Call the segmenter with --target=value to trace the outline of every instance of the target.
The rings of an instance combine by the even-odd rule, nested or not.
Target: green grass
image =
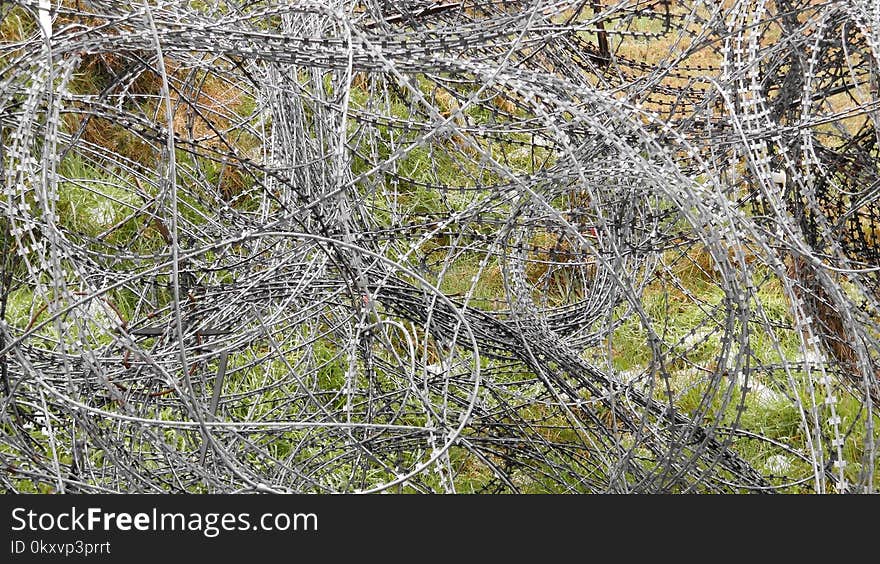
[[[57,206],[57,211],[62,226],[71,232],[96,237],[126,219],[139,203],[132,193],[133,182],[88,164],[78,155],[71,153],[61,163],[58,172],[62,180],[58,189],[59,200]],[[117,230],[113,238],[128,239]]]
[[[668,381],[656,381],[656,400],[673,400],[680,411],[742,428],[770,440],[732,434],[732,449],[780,485],[810,477],[810,464],[770,441],[776,441],[806,454],[808,438],[798,410],[786,393],[809,405],[805,373],[793,372],[794,390],[780,372],[754,372],[740,412],[741,382],[721,382],[734,388],[727,404],[721,392],[707,397],[722,341],[711,312],[722,307],[725,296],[700,255],[682,257],[670,252],[662,260],[678,284],[654,280],[639,297],[651,327],[661,337],[661,348],[673,362],[664,367]],[[349,354],[328,334],[298,330],[272,336],[282,342],[283,353],[261,338],[231,356],[219,418],[230,421],[281,421],[313,414],[318,408],[312,398],[291,401],[307,388],[329,411],[338,412],[352,396],[358,410],[367,386],[392,388],[397,385],[393,371],[374,367],[375,382],[364,382],[364,367],[357,360],[354,384],[362,391],[348,396]],[[361,196],[377,226],[391,227],[397,216],[430,216],[459,212],[493,195],[485,186],[510,182],[453,139],[437,139],[414,147],[396,161],[390,174],[380,173],[363,186]],[[72,152],[58,165],[61,178],[57,207],[61,225],[69,234],[94,238],[105,235],[106,242],[146,254],[162,250],[166,243],[147,217],[135,212],[144,203],[134,196],[135,180],[116,170],[106,170]],[[202,227],[213,212],[206,204],[221,196],[242,212],[255,210],[259,196],[250,177],[230,179],[234,173],[221,161],[179,150],[176,155],[181,179],[188,187],[213,188],[201,200],[182,194],[178,204],[181,215],[191,226]],[[334,471],[325,487],[345,488],[354,469],[349,462],[336,461],[343,449],[321,450],[321,436],[300,430],[261,434],[251,450],[239,445],[242,462],[261,473],[271,473],[284,464],[326,464]],[[778,328],[769,332],[764,325],[749,327],[750,358],[760,366],[800,360],[799,336],[791,328],[790,307],[779,283],[762,268],[755,267],[753,301]],[[507,307],[500,260],[475,249],[431,266],[442,292],[459,300],[468,295],[470,306],[490,310]],[[649,373],[652,358],[643,321],[622,307],[616,313],[620,323],[599,349],[584,352],[600,356],[609,347],[615,372],[633,375]],[[507,139],[477,139],[482,151],[518,174],[531,175],[553,164],[557,157],[551,147],[526,147],[531,140],[516,134]],[[386,124],[378,124],[372,137],[356,138],[351,173],[359,176],[375,164],[364,157],[374,151],[380,161],[413,140]],[[541,404],[523,405],[516,414],[534,424],[547,441],[580,446],[585,440],[561,413]],[[487,466],[464,448],[456,445],[448,454],[457,492],[482,491],[494,478]],[[840,391],[837,407],[845,431],[844,451],[849,460],[861,458],[867,422],[857,399]],[[574,491],[585,489],[580,476],[560,476],[549,467],[514,472],[512,481],[525,492]],[[6,321],[17,330],[42,319],[31,288],[23,287],[9,293]],[[354,112],[385,104],[393,117],[404,121],[421,113],[416,103],[398,94],[377,102],[355,87],[351,99]],[[173,450],[196,450],[202,442],[198,431],[167,429],[160,432],[164,445]],[[173,393],[144,408],[144,416],[170,421],[189,417],[173,401]],[[417,83],[423,94],[447,112],[456,110],[456,100],[424,76]],[[421,255],[444,257],[444,246],[455,242],[447,234],[427,237],[415,256],[405,257],[413,265]],[[133,291],[123,288],[107,296],[128,320],[134,314],[137,298]],[[499,114],[488,102],[465,107],[464,114],[476,124],[487,124]],[[70,426],[65,421],[55,426],[61,463],[70,463]],[[629,436],[620,436],[622,445],[636,448],[636,463],[651,471],[658,461]],[[425,421],[414,405],[397,398],[388,404],[406,414],[401,422],[417,425]],[[418,483],[401,487],[402,492],[441,488],[438,475],[427,472]],[[210,398],[217,359],[198,367],[205,380],[204,395]],[[16,483],[23,491],[52,492],[55,485],[23,478]],[[235,110],[242,119],[252,115],[257,103],[246,95]],[[124,445],[148,456],[161,456],[160,446],[143,443]],[[561,276],[544,289],[564,303]],[[411,452],[399,464],[410,468],[425,458],[425,452]],[[11,15],[0,29],[4,36],[22,32]],[[109,458],[99,448],[91,453],[93,463],[101,469]],[[257,150],[254,137],[241,136],[242,152]],[[368,469],[374,484],[386,478],[374,465]],[[812,483],[808,480],[785,491],[810,491]],[[216,281],[234,282],[233,273],[219,272]],[[493,209],[501,219],[510,207],[503,202]],[[820,416],[825,434],[832,433],[824,410]],[[855,480],[860,468],[854,464],[845,472]],[[498,368],[498,362],[482,359],[484,369]],[[204,484],[189,484],[190,491],[205,491]],[[115,266],[122,272],[134,265],[123,261]],[[94,343],[105,346],[111,339],[98,336]],[[45,441],[38,428],[31,431],[35,440]],[[819,389],[816,400],[821,405],[827,391]],[[441,193],[435,185],[461,188]],[[93,89],[86,76],[78,88]],[[15,459],[20,453],[5,451],[0,454]],[[113,130],[106,140],[126,133]],[[76,340],[80,335],[75,329],[67,338]],[[159,305],[171,299],[165,291]],[[404,350],[401,341],[392,346]]]

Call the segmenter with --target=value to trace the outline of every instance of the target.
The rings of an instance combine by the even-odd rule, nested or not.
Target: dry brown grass
[[[219,74],[192,73],[176,60],[166,57],[164,61],[170,88],[169,98],[173,112],[173,129],[177,140],[207,158],[250,150],[255,141],[235,129],[238,112],[247,99],[245,92]],[[83,55],[76,77],[71,87],[78,95],[99,96],[108,88],[113,93],[120,91],[121,85],[115,82],[126,73],[135,73],[125,90],[126,95],[125,110],[141,117],[147,122],[162,123],[164,112],[161,75],[153,68],[138,68],[135,57],[122,54],[102,53]],[[64,117],[64,123],[69,133],[81,132],[83,139],[147,167],[153,167],[161,152],[160,142],[143,138],[111,119],[91,115],[87,105],[75,103]],[[230,198],[241,192],[247,183],[240,169],[230,164],[225,167],[218,188],[225,197]],[[238,133],[243,146],[229,146],[229,140],[237,138]]]

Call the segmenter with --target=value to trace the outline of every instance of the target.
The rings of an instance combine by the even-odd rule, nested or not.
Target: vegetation
[[[622,298],[602,342],[583,348],[583,358],[594,359],[609,351],[612,374],[694,418],[714,422],[732,450],[788,493],[813,491],[810,443],[798,405],[817,405],[834,394],[846,434],[843,446],[849,460],[862,458],[867,421],[861,402],[843,390],[816,389],[806,371],[729,371],[725,394],[706,394],[711,380],[717,376],[725,332],[748,332],[748,358],[761,368],[803,363],[801,337],[793,327],[789,299],[768,265],[753,264],[754,304],[766,322],[755,327],[721,326],[715,313],[727,299],[716,278],[711,255],[696,242],[660,253],[655,273],[636,296],[649,319],[639,318]],[[368,77],[358,76],[351,90],[350,144],[346,149],[351,177],[364,177],[358,196],[378,230],[400,228],[400,217],[425,218],[418,246],[394,248],[386,255],[407,265],[422,260],[422,274],[455,301],[493,314],[508,309],[510,296],[505,284],[503,250],[506,238],[491,227],[514,211],[516,202],[487,187],[514,183],[486,162],[499,162],[518,175],[535,175],[550,169],[562,157],[554,145],[520,134],[486,136],[474,144],[459,134],[425,140],[401,134],[399,123],[428,122],[423,103],[403,88],[374,99]],[[153,166],[163,151],[147,129],[90,117],[74,100],[64,118],[64,134],[82,142],[57,163],[58,228],[92,252],[90,260],[103,260],[101,249],[127,249],[128,255],[112,266],[122,277],[141,268],[139,258],[168,251],[170,228],[158,206]],[[405,339],[376,346],[378,363],[367,368],[355,353],[334,338],[334,327],[356,322],[335,313],[302,327],[292,315],[265,339],[255,339],[230,358],[221,390],[229,403],[215,416],[238,422],[275,422],[317,414],[319,407],[365,417],[372,394],[397,389],[398,361],[407,356]],[[199,113],[173,94],[177,181],[194,188],[181,195],[177,206],[193,237],[209,232],[212,207],[222,205],[252,219],[261,217],[277,199],[264,172],[240,164],[261,157],[260,129],[271,129],[271,118],[261,118],[256,94],[223,80],[224,68],[213,75],[193,76],[171,59],[165,62],[176,89],[198,85]],[[537,228],[529,231],[527,279],[536,307],[550,307],[588,298],[593,270],[577,258],[572,241],[563,232]],[[290,463],[332,466],[338,484],[322,484],[315,489],[343,489],[359,470],[339,452],[322,449],[320,441],[334,431],[279,428],[236,446],[238,456],[258,473],[278,477]],[[153,311],[147,311],[142,297],[124,286],[69,313],[72,331],[64,336],[51,322],[37,332],[48,343],[77,339],[86,331],[96,346],[109,347],[115,342],[108,327],[117,322],[167,314],[171,296],[167,289],[157,290]],[[537,375],[498,359],[483,358],[480,365],[489,376],[517,385],[522,395],[518,416],[533,424],[547,443],[583,445],[584,439],[538,383]],[[446,86],[445,77],[422,75],[412,81],[417,92],[444,117],[477,128],[524,112],[513,93],[499,91],[462,109],[461,100],[470,92]],[[503,460],[482,460],[458,444],[448,451],[448,476],[433,473],[399,486],[400,493],[440,489],[446,479],[460,492],[478,492],[497,487],[491,467]],[[130,66],[124,55],[86,57],[68,88],[76,97],[102,96]],[[176,382],[141,382],[132,375],[118,390],[150,396],[142,416],[167,421],[192,420],[187,407],[176,400]],[[115,448],[148,458],[201,450],[201,433],[172,426]],[[5,322],[21,333],[53,318],[34,288],[20,284],[5,295]],[[37,421],[27,431],[41,445],[51,432],[56,463],[70,466],[74,440],[67,422],[39,419],[40,405],[23,406]],[[149,122],[160,110],[158,75],[150,69],[131,77],[127,111]],[[514,486],[525,492],[584,490],[578,477],[558,478],[549,467],[513,476]],[[375,419],[420,426],[430,417],[413,398],[390,394],[377,402],[388,414]],[[467,211],[475,201],[493,202],[479,232],[457,233],[453,223],[441,229],[433,227],[443,219]],[[652,36],[613,48],[619,55],[652,63],[652,56],[676,48],[666,39]],[[191,376],[200,381],[197,393],[207,401],[218,382],[219,359],[207,354],[193,361]],[[16,8],[3,17],[0,38],[9,44],[33,32],[32,21]],[[56,485],[30,477],[23,459],[14,482],[20,491],[51,492]],[[235,280],[231,269],[219,266],[198,274],[201,283],[221,285]],[[627,21],[632,30],[659,35],[664,31],[660,19]],[[88,148],[109,148],[122,158],[114,169],[93,156]],[[658,368],[648,342],[654,332],[671,364]],[[180,485],[169,478],[160,488],[208,491],[197,479]],[[561,194],[556,202],[569,213],[578,210],[578,194]],[[394,160],[384,174],[369,174],[375,164],[368,155]],[[421,451],[397,462],[400,469],[413,468],[428,455]],[[650,452],[637,451],[634,458],[648,471],[657,461]],[[102,469],[106,449],[96,448],[88,453],[94,466]],[[126,413],[125,403],[111,398],[101,408]],[[431,367],[443,358],[436,343],[428,363]],[[852,464],[844,470],[855,481],[861,468]],[[91,479],[112,481],[114,468]],[[16,460],[21,454],[7,449],[2,460]],[[328,73],[323,85],[331,94],[334,86]],[[147,351],[156,342],[151,336],[140,345]],[[466,386],[461,387],[449,397],[464,398]],[[596,34],[583,32],[585,41],[596,41]],[[372,136],[358,133],[364,127],[374,128]],[[392,310],[378,310],[397,323]],[[695,66],[716,62],[697,58]],[[597,401],[584,391],[580,400]],[[200,264],[214,264],[207,253]],[[491,409],[492,397],[480,398]],[[474,361],[465,351],[460,361]],[[464,250],[449,255],[452,245]]]

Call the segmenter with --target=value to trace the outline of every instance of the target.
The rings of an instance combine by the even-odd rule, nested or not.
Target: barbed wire
[[[878,171],[880,11],[868,0],[582,1],[148,2],[3,2],[0,44],[3,287],[0,305],[0,476],[10,491],[115,492],[873,492],[877,485],[878,317]]]

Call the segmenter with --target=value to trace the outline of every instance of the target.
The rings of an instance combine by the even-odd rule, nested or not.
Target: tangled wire
[[[0,82],[2,299],[0,303],[0,479],[7,490],[49,492],[874,492],[878,485],[876,406],[880,398],[880,5],[870,0],[650,0],[137,2],[28,0],[1,4]]]

